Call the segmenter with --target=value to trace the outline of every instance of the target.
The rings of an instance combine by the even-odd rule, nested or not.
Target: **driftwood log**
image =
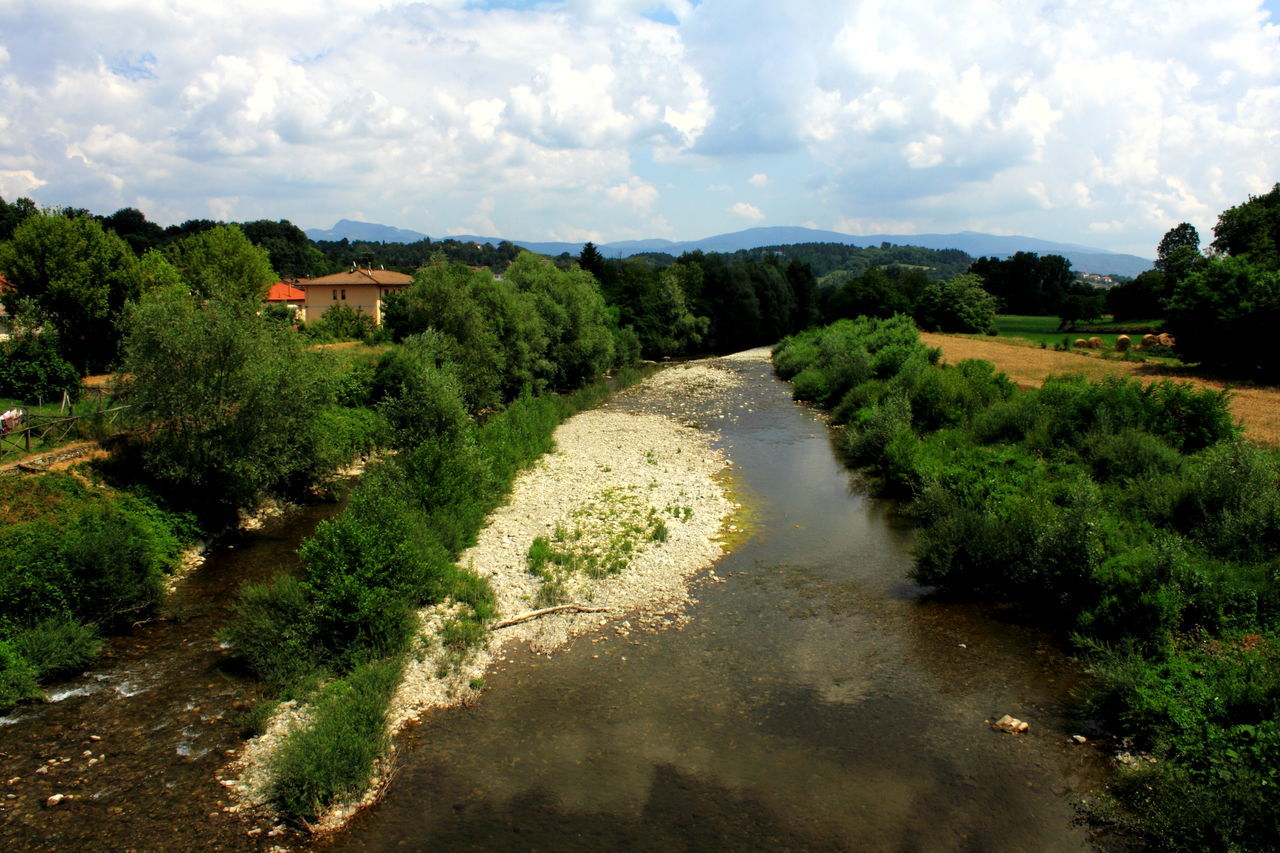
[[[574,612],[591,613],[607,612],[608,608],[593,607],[577,604],[565,604],[531,611],[515,617],[498,622],[490,626],[490,630],[497,630],[532,620],[552,613],[570,611]]]

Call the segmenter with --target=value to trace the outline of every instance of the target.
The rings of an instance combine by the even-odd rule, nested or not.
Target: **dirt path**
[[[1097,379],[1113,375],[1133,377],[1148,382],[1166,378],[1190,382],[1198,386],[1218,390],[1228,387],[1226,383],[1191,376],[1158,364],[1109,360],[1081,353],[1063,352],[1009,343],[997,340],[922,333],[925,345],[942,348],[944,360],[954,362],[969,358],[983,359],[991,362],[1021,387],[1038,387],[1048,375],[1074,373]],[[1244,424],[1247,436],[1254,441],[1271,445],[1280,445],[1280,387],[1247,384],[1230,385],[1232,395],[1231,408],[1237,419]]]

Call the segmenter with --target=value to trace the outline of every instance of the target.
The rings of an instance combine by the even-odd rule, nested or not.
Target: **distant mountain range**
[[[1070,261],[1073,269],[1080,272],[1134,276],[1152,267],[1151,260],[1134,255],[1110,252],[1102,249],[1023,236],[1005,236],[967,231],[952,234],[858,235],[799,227],[776,226],[755,228],[689,241],[651,239],[597,244],[601,253],[608,257],[627,257],[638,253],[659,252],[677,256],[687,251],[732,253],[744,249],[805,243],[835,243],[867,247],[887,242],[897,245],[913,245],[933,249],[959,249],[976,258],[982,256],[1008,257],[1019,251],[1061,255]],[[307,229],[306,234],[313,240],[341,240],[409,243],[429,238],[427,234],[378,224],[341,219],[332,229]],[[512,243],[537,253],[555,256],[565,252],[575,255],[581,251],[582,243],[524,241],[512,239]],[[455,239],[460,241],[497,244],[505,238],[470,235],[449,235],[438,239]]]

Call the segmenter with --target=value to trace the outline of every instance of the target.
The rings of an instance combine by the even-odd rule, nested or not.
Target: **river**
[[[606,628],[551,657],[515,654],[486,676],[486,693],[469,707],[434,714],[409,733],[394,783],[382,801],[320,847],[332,851],[428,850],[948,850],[1057,851],[1090,849],[1090,836],[1076,821],[1072,802],[1105,774],[1104,761],[1092,746],[1076,744],[1064,712],[1078,672],[1048,637],[999,619],[982,607],[939,603],[905,580],[910,564],[911,529],[894,518],[891,504],[873,498],[841,464],[820,414],[794,404],[764,362],[717,361],[743,375],[734,406],[726,418],[708,414],[742,491],[756,508],[755,533],[700,581],[685,628],[623,635]],[[989,724],[1007,712],[1031,723],[1024,736],[995,732]]]
[[[235,809],[215,776],[241,744],[240,718],[258,697],[254,683],[228,668],[214,636],[239,585],[295,563],[294,548],[336,505],[307,506],[215,551],[155,620],[111,642],[98,670],[52,688],[50,704],[22,706],[0,721],[0,848],[34,850],[228,850],[317,847],[327,851],[428,850],[1088,850],[1091,838],[1075,821],[1072,801],[1104,776],[1106,763],[1091,745],[1074,745],[1064,712],[1078,672],[1047,636],[1003,621],[982,607],[939,603],[907,581],[912,532],[842,466],[820,414],[794,404],[763,361],[717,361],[743,375],[728,414],[680,412],[717,430],[740,492],[754,508],[754,534],[699,580],[684,626],[651,633],[602,629],[550,657],[512,652],[485,676],[486,690],[472,706],[432,714],[403,740],[398,772],[384,799],[334,836],[313,841],[291,830],[274,836]],[[995,733],[988,723],[1007,712],[1031,723],[1026,735]],[[45,800],[59,792],[71,797],[52,807]]]

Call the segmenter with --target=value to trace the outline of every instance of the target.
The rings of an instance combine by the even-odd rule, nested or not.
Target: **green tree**
[[[284,488],[312,471],[318,412],[331,396],[321,354],[302,351],[300,337],[288,326],[272,322],[245,308],[247,301],[218,296],[205,300],[164,287],[145,294],[128,312],[120,383],[135,416],[148,425],[140,450],[145,467],[163,484],[208,495],[211,502],[231,502],[239,506],[252,505],[262,493]]]
[[[1215,239],[1211,245],[1214,251],[1233,256],[1246,256],[1255,262],[1271,269],[1280,269],[1280,182],[1269,192],[1260,196],[1250,196],[1248,200],[1221,213],[1214,229]]]
[[[164,229],[159,225],[149,221],[143,211],[127,206],[102,219],[102,225],[125,240],[136,255],[141,256],[150,249],[159,247],[164,241]]]
[[[1162,318],[1165,312],[1163,301],[1168,294],[1165,274],[1155,269],[1145,271],[1131,281],[1119,283],[1108,290],[1105,297],[1106,310],[1112,314],[1114,320],[1121,321],[1142,319],[1147,320]]]
[[[65,358],[81,372],[104,369],[116,360],[120,335],[117,322],[126,302],[137,297],[141,289],[137,259],[119,235],[105,231],[97,221],[83,217],[69,217],[54,209],[29,216],[15,229],[12,240],[0,244],[0,271],[14,287],[5,298],[6,309],[14,313],[20,300],[28,297],[58,333],[59,346]]]
[[[38,208],[32,199],[25,197],[19,198],[11,204],[7,203],[0,196],[0,241],[11,239],[16,228],[28,218],[38,213]]]
[[[917,304],[915,317],[918,324],[927,331],[971,333],[984,333],[994,328],[996,299],[983,288],[982,278],[973,274],[963,274],[947,281],[930,283],[923,291]]]
[[[1280,380],[1280,351],[1275,348],[1272,337],[1280,326],[1280,270],[1272,269],[1247,257],[1229,257],[1209,260],[1177,285],[1167,305],[1168,326],[1176,339],[1176,348],[1183,359],[1228,372],[1268,381]]]
[[[309,278],[324,274],[331,265],[301,229],[287,220],[272,221],[268,220],[258,220],[242,224],[241,228],[247,238],[255,245],[267,250],[271,267],[281,276],[288,278]]]
[[[573,388],[602,373],[614,364],[615,348],[605,303],[595,278],[583,270],[560,271],[550,261],[529,253],[523,253],[508,267],[505,278],[530,297],[545,325],[548,343],[547,357],[539,368],[552,388],[559,389]]]
[[[232,225],[219,225],[187,236],[165,248],[167,257],[195,293],[206,298],[217,296],[237,300],[248,299],[260,302],[278,278],[272,268],[267,250],[254,245],[239,227]]]

